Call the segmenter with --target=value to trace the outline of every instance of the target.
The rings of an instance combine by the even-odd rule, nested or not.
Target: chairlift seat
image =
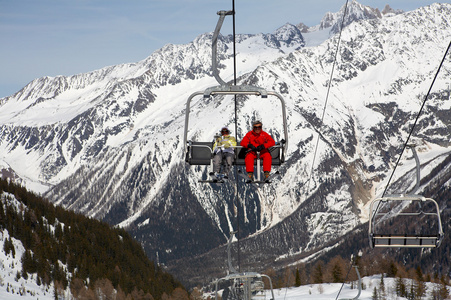
[[[439,235],[433,236],[409,236],[391,235],[387,235],[377,234],[372,236],[372,242],[374,246],[372,247],[411,247],[415,248],[419,247],[428,248],[434,248],[438,247],[441,239]]]
[[[185,161],[190,165],[210,165],[213,155],[213,142],[196,142],[190,141],[188,144],[186,156]],[[268,149],[272,157],[272,166],[280,166],[284,162],[283,151],[283,145],[277,145]],[[236,151],[238,153],[235,158],[233,165],[245,166],[245,160],[246,148],[238,147]]]

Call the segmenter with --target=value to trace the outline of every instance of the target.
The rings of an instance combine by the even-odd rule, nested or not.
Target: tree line
[[[28,191],[23,187],[2,179],[0,179],[0,193],[5,192],[13,195],[3,194],[0,203],[0,230],[6,229],[11,237],[21,241],[25,249],[22,258],[22,270],[20,276],[27,279],[30,274],[36,274],[35,278],[38,285],[49,285],[53,282],[56,290],[55,294],[62,293],[68,286],[76,299],[96,299],[96,293],[116,293],[116,299],[172,299],[173,294],[177,295],[187,293],[181,283],[153,262],[149,260],[140,244],[129,235],[123,228],[111,228],[108,224],[64,209],[53,204],[39,196]],[[10,238],[4,241],[4,252],[12,256],[16,255],[13,243]],[[13,197],[19,201],[19,207],[12,204]]]
[[[265,275],[271,276],[274,288],[297,287],[302,285],[332,283],[351,283],[351,287],[357,289],[358,277],[355,267],[357,267],[361,277],[376,275],[380,275],[380,281],[378,285],[373,288],[373,299],[378,300],[387,299],[391,299],[393,295],[389,293],[388,289],[383,282],[386,277],[395,278],[395,285],[391,290],[396,296],[411,299],[424,299],[427,291],[426,282],[430,282],[434,283],[434,288],[430,292],[433,300],[441,300],[450,299],[451,295],[450,290],[450,279],[447,275],[443,275],[424,273],[420,267],[414,268],[407,268],[402,264],[380,254],[376,254],[370,259],[362,259],[362,257],[357,257],[352,260],[342,258],[341,256],[336,256],[328,261],[320,260],[310,264],[299,264],[296,266],[277,271],[271,268],[265,271]],[[368,289],[363,283],[361,289]],[[269,286],[267,282],[265,286]]]

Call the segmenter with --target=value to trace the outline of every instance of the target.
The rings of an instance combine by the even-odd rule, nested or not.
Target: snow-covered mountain
[[[12,96],[0,99],[0,164],[6,173],[59,205],[128,229],[143,245],[150,257],[169,265],[178,259],[205,253],[225,243],[230,231],[237,230],[237,210],[244,257],[249,253],[256,261],[262,247],[270,265],[274,258],[312,250],[347,233],[367,219],[367,202],[383,190],[451,38],[451,4],[436,4],[404,13],[387,8],[384,14],[354,1],[349,5],[329,94],[328,89],[334,58],[343,11],[327,15],[319,26],[302,33],[298,26],[286,24],[272,34],[242,34],[237,36],[237,64],[239,84],[250,84],[279,92],[286,100],[289,137],[287,161],[280,169],[282,175],[271,184],[258,189],[231,179],[229,184],[218,186],[199,183],[197,179],[206,178],[208,172],[204,167],[186,167],[183,157],[183,138],[186,99],[193,93],[217,84],[211,73],[211,34],[203,34],[187,45],[167,45],[140,62],[108,67],[85,74],[38,78]],[[450,107],[449,97],[450,59],[448,55],[413,134],[412,141],[418,143],[424,179],[419,193],[451,168],[448,164],[434,176],[425,177],[450,154]],[[222,125],[235,128],[234,104],[228,96],[205,100],[197,99],[191,107],[189,139],[209,142]],[[242,138],[255,118],[262,119],[264,128],[278,140],[283,138],[280,108],[274,99],[239,98],[236,137]],[[406,192],[414,186],[414,160],[406,153],[394,177],[392,192]],[[233,79],[232,36],[220,36],[218,43],[220,74],[227,83]],[[441,184],[449,185],[449,179]]]

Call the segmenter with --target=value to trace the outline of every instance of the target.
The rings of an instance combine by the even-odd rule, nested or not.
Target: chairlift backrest
[[[186,154],[185,161],[191,165],[210,165],[213,151],[212,149],[213,147],[213,142],[190,142],[188,146],[188,150]]]

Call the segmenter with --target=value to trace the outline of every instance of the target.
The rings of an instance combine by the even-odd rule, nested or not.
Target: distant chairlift
[[[273,166],[279,166],[284,163],[288,142],[288,136],[286,115],[285,102],[281,95],[275,92],[269,91],[259,87],[244,85],[229,85],[223,81],[219,74],[217,66],[217,39],[224,20],[225,16],[234,14],[232,11],[218,11],[219,19],[212,38],[212,71],[214,76],[220,85],[208,88],[204,91],[196,92],[189,96],[186,105],[185,127],[184,134],[184,145],[185,161],[190,165],[212,165],[213,149],[214,140],[210,142],[194,141],[188,140],[189,117],[191,101],[195,96],[203,95],[204,100],[216,95],[252,95],[259,96],[263,99],[267,99],[268,95],[277,97],[281,103],[284,134],[285,138],[277,142],[275,146],[268,149],[271,154]],[[241,146],[236,146],[234,165],[241,166],[245,165],[244,161],[246,150]],[[256,159],[256,179],[255,183],[265,183],[260,178],[260,169],[261,164],[260,159]],[[219,182],[211,180],[198,180],[201,182]]]
[[[214,282],[215,286],[215,300],[219,299],[220,284],[223,291],[220,299],[226,300],[237,299],[241,300],[262,299],[266,299],[266,295],[269,291],[271,300],[275,300],[271,278],[267,275],[254,272],[245,272],[239,273],[232,267],[230,249],[235,232],[231,232],[227,247],[229,275],[219,279]],[[264,285],[263,278],[266,278],[269,284],[269,290],[265,290]]]
[[[358,284],[357,282],[358,291],[356,296],[352,298],[341,298],[338,300],[355,300],[359,299],[360,295],[361,295],[362,287],[362,282],[361,277],[359,272],[358,267],[355,263],[353,266],[355,270],[358,277]]]
[[[408,194],[392,195],[372,200],[370,204],[369,235],[370,247],[399,247],[422,248],[434,248],[439,247],[444,236],[441,222],[439,206],[434,199],[428,198],[415,194],[419,187],[420,181],[420,164],[414,145],[409,145],[413,152],[416,163],[416,186],[412,194]]]

